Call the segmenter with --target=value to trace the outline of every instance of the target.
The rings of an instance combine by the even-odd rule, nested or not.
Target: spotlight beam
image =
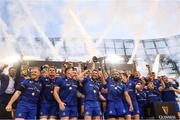
[[[19,0],[20,3],[23,9],[29,18],[35,28],[39,34],[43,39],[42,39],[50,48],[50,49],[54,55],[54,57],[59,58],[60,57],[57,50],[55,48],[50,41],[46,35],[42,30],[36,21],[32,14],[28,8],[28,6],[23,2],[25,1]]]
[[[117,9],[120,8],[116,5],[119,5],[115,3],[116,7],[115,8],[113,17],[111,23],[108,25],[107,26],[103,33],[98,39],[96,42],[96,46],[97,46],[102,43],[103,40],[108,33],[112,30],[113,26],[117,19],[117,13],[119,12],[115,12],[119,10]],[[113,3],[114,3],[114,2],[113,1]]]
[[[131,57],[128,62],[128,64],[131,64],[132,62],[135,58],[139,44],[140,44],[141,37],[145,29],[145,24],[147,24],[148,19],[152,18],[153,14],[157,10],[159,3],[159,1],[152,1],[151,6],[150,4],[149,10],[144,19],[143,18],[142,26],[139,28],[135,27],[136,29],[136,34],[135,32],[136,37],[134,41],[135,41],[135,46],[132,53]]]
[[[17,62],[20,58],[16,50],[16,41],[15,37],[11,34],[8,33],[6,29],[7,29],[7,25],[0,17],[0,29],[1,27],[0,32],[0,36],[1,34],[4,38],[5,36],[5,39],[4,46],[6,50],[5,55],[2,51],[2,53],[0,53],[1,56],[2,54],[2,59],[1,57],[0,62],[1,63],[9,64]]]
[[[73,19],[76,24],[85,38],[83,39],[85,43],[85,45],[88,51],[91,56],[98,54],[99,52],[95,46],[96,46],[92,39],[91,38],[86,31],[84,27],[81,23],[77,16],[73,11],[74,10],[70,9],[69,12]]]
[[[154,62],[152,71],[155,72],[156,78],[158,75],[159,69],[160,55],[161,54],[157,54],[157,55]]]

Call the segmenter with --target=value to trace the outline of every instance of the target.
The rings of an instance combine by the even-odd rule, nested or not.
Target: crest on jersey
[[[64,113],[63,111],[63,115],[66,115],[65,111]]]
[[[22,113],[19,113],[18,116],[22,116]]]
[[[89,112],[84,113],[87,115],[89,115]]]

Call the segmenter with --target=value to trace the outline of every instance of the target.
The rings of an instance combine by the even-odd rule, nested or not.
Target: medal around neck
[[[72,90],[72,87],[69,87],[69,90]]]
[[[93,90],[94,93],[96,93],[96,90]]]
[[[36,95],[34,94],[36,93],[32,92],[32,96]]]

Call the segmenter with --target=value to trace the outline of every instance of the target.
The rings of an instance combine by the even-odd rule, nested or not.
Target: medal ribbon
[[[32,82],[33,90],[32,91],[33,91],[32,94],[34,96],[38,89],[38,86],[39,86],[39,81],[38,82],[32,81],[33,83]],[[33,94],[34,94],[34,95]]]
[[[120,84],[119,80],[115,81],[116,80],[111,80],[113,81],[113,85],[116,87],[118,87]]]

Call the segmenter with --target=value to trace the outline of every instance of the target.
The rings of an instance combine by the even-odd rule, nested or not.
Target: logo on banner
[[[162,109],[165,114],[168,115],[169,111],[168,106],[162,106]]]

